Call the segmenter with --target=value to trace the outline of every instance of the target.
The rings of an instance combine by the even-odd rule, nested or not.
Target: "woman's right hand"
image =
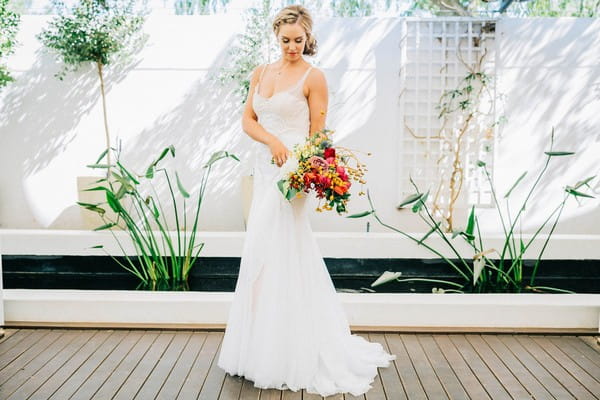
[[[274,137],[273,140],[268,143],[273,159],[275,163],[279,168],[288,160],[289,151],[285,145],[278,138]]]

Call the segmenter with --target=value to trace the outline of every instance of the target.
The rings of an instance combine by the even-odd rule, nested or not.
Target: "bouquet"
[[[286,199],[290,200],[297,196],[314,191],[319,201],[316,211],[330,210],[334,208],[340,214],[347,211],[346,206],[350,196],[349,190],[351,186],[351,181],[359,182],[362,186],[367,182],[363,179],[366,169],[366,165],[360,162],[352,150],[338,146],[333,147],[330,137],[334,132],[328,129],[324,129],[307,138],[306,142],[302,145],[298,144],[294,147],[292,154],[281,168],[280,179],[277,184],[279,189]],[[362,189],[358,195],[364,195]],[[324,199],[324,205],[320,204]]]

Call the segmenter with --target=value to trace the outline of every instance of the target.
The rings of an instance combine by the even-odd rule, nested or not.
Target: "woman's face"
[[[301,57],[305,46],[306,38],[306,33],[301,25],[297,23],[293,24],[283,24],[281,25],[277,36],[278,42],[282,52],[282,59],[289,61],[296,61]]]

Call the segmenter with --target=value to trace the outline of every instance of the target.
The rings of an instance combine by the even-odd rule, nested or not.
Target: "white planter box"
[[[455,331],[598,332],[600,311],[600,295],[584,294],[433,294],[338,293],[352,328],[361,330],[396,331]],[[6,326],[78,326],[113,327],[224,328],[233,296],[232,292],[152,292],[128,291],[5,289],[4,296]]]

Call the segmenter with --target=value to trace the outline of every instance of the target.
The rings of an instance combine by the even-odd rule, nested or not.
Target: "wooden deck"
[[[215,363],[224,331],[70,329],[7,329],[0,343],[0,400],[45,399],[170,399],[247,399],[314,400],[323,397],[301,392],[256,389],[250,381],[224,373]],[[411,334],[354,332],[379,343],[398,357],[392,367],[380,369],[370,392],[358,398],[366,400],[385,399],[391,400],[408,399],[597,399],[600,395],[600,351],[595,336],[567,336],[468,334]],[[327,397],[327,399],[346,400],[357,398],[348,394]]]

